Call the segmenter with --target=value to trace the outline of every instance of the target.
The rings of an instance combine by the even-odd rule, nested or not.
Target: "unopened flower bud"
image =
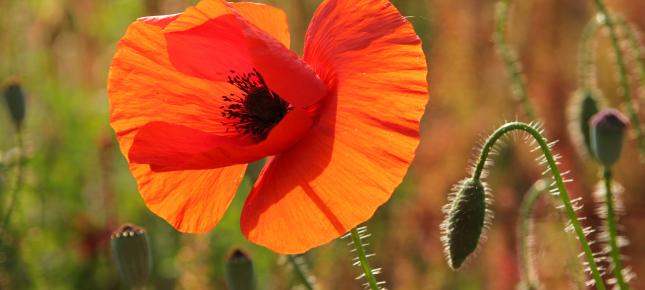
[[[589,121],[599,110],[601,106],[600,101],[602,98],[602,93],[598,90],[580,90],[575,93],[572,99],[569,110],[569,116],[571,124],[569,126],[570,133],[576,145],[576,149],[580,150],[581,154],[593,156],[591,147]]]
[[[592,150],[597,160],[605,167],[611,167],[620,157],[624,140],[625,131],[629,123],[628,119],[618,111],[614,109],[606,109],[594,115],[590,121],[590,137]]]
[[[112,254],[117,266],[117,268],[124,282],[129,286],[133,288],[139,288],[144,287],[149,276],[152,266],[152,256],[150,252],[149,243],[145,229],[129,224],[125,224],[112,234],[111,241]]]
[[[10,80],[7,84],[4,89],[4,96],[10,115],[15,126],[20,131],[25,115],[25,97],[24,93],[20,84],[17,80]]]
[[[467,179],[459,183],[454,189],[456,191],[451,194],[450,201],[444,208],[446,216],[441,226],[443,235],[442,239],[448,264],[453,269],[458,269],[463,263],[476,249],[483,235],[484,231],[490,222],[491,215],[487,208],[487,191],[486,186],[479,180],[471,179]]]
[[[253,267],[253,264],[250,258],[241,249],[234,249],[227,258],[226,265],[226,280],[230,290],[256,290],[256,280]]]

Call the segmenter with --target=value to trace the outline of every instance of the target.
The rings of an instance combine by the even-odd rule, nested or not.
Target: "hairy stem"
[[[518,130],[526,132],[534,138],[542,152],[559,192],[559,196],[563,204],[567,215],[584,252],[592,277],[598,290],[605,290],[605,286],[584,231],[577,217],[568,192],[565,186],[564,181],[553,155],[546,140],[537,129],[528,124],[519,122],[511,122],[505,124],[496,130],[486,141],[482,149],[473,175],[473,179],[480,179],[487,159],[495,143],[503,136],[507,133]]]
[[[635,27],[622,17],[614,16],[616,23],[623,31],[631,49],[633,50],[636,55],[635,59],[636,63],[636,71],[641,87],[645,87],[645,53],[639,41]]]
[[[508,19],[510,4],[510,0],[501,0],[497,3],[495,15],[496,20],[494,36],[495,42],[498,48],[498,52],[503,60],[505,65],[505,69],[510,79],[512,86],[512,92],[521,104],[525,113],[530,120],[534,120],[537,119],[537,115],[529,99],[523,75],[516,54],[509,45],[506,36],[506,30]]]
[[[360,264],[362,270],[368,283],[370,290],[380,290],[378,283],[372,271],[372,269],[367,259],[366,252],[357,229],[355,228],[350,231],[352,241],[354,245]]]
[[[601,18],[603,25],[608,29],[611,43],[614,52],[620,83],[620,95],[622,95],[624,103],[630,119],[631,124],[635,132],[639,148],[644,155],[645,153],[645,137],[643,133],[635,106],[631,96],[631,89],[624,57],[620,47],[620,43],[616,29],[616,24],[608,11],[607,7],[602,0],[594,0],[595,5]]]
[[[531,215],[534,210],[535,206],[540,195],[548,189],[548,180],[540,179],[532,185],[523,198],[520,207],[518,221],[518,228],[517,232],[520,274],[520,279],[524,284],[525,282],[528,289],[537,289],[539,283],[534,270],[530,262],[530,248],[529,241],[531,233]]]
[[[304,269],[302,269],[301,264],[297,261],[295,256],[293,255],[287,255],[288,260],[289,262],[292,266],[296,275],[303,284],[306,289],[309,290],[314,290],[314,287],[309,279],[309,278]]]
[[[15,184],[11,192],[9,204],[6,212],[3,217],[0,229],[2,231],[6,231],[11,217],[16,205],[18,197],[18,193],[22,190],[23,183],[24,167],[24,152],[22,136],[21,132],[16,133],[16,140],[18,151],[18,160],[16,172],[16,177]]]
[[[587,23],[583,31],[579,46],[579,61],[578,59],[579,67],[579,85],[583,88],[589,90],[595,87],[596,78],[595,71],[595,63],[594,59],[595,55],[595,42],[596,34],[603,25],[598,21],[598,17],[595,17]]]
[[[616,278],[619,289],[624,290],[629,289],[622,272],[623,267],[620,255],[620,251],[617,240],[618,235],[617,230],[617,225],[616,216],[612,186],[612,173],[610,168],[605,168],[603,174],[605,190],[605,199],[607,214],[606,223],[607,221],[608,239],[610,250],[610,255],[612,260],[614,277]]]

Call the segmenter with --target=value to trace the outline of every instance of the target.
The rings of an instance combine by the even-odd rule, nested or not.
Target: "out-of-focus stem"
[[[618,237],[616,216],[612,186],[612,173],[610,168],[605,168],[603,174],[605,189],[605,201],[607,214],[606,223],[607,221],[608,239],[610,250],[610,254],[613,266],[613,273],[620,290],[625,290],[629,289],[622,272],[623,268],[621,259],[619,246],[617,241]]]
[[[641,87],[645,88],[645,53],[637,36],[637,32],[635,31],[635,27],[623,18],[618,16],[614,16],[616,23],[623,31],[631,49],[632,49],[635,54],[635,68],[638,75],[638,79]]]
[[[496,21],[494,37],[499,53],[504,62],[506,70],[511,82],[512,88],[512,92],[521,104],[525,113],[530,120],[537,120],[537,115],[529,99],[524,78],[515,53],[508,44],[506,36],[506,30],[508,19],[510,4],[510,0],[501,0],[497,3],[495,15]]]
[[[589,90],[595,87],[596,78],[594,64],[595,41],[597,33],[603,25],[598,21],[598,17],[595,17],[587,23],[583,31],[579,46],[579,83],[582,88]]]
[[[532,220],[531,216],[533,212],[538,199],[542,193],[547,191],[548,187],[548,181],[541,179],[534,183],[524,196],[521,203],[519,212],[517,236],[518,242],[519,263],[520,271],[520,281],[526,283],[529,289],[537,289],[539,282],[530,261],[530,250],[529,241],[531,234]]]
[[[22,134],[19,130],[16,135],[16,140],[18,151],[18,160],[16,172],[16,179],[15,184],[11,192],[9,204],[6,212],[3,217],[2,222],[0,229],[2,231],[6,231],[18,199],[18,194],[22,189],[23,184],[24,164],[24,151]]]
[[[314,290],[314,288],[305,272],[302,268],[300,264],[296,261],[296,257],[293,255],[287,255],[287,258],[289,262],[292,266],[296,275],[302,283],[307,290]]]
[[[639,148],[644,155],[645,153],[645,137],[643,133],[635,106],[631,96],[631,89],[624,57],[621,49],[617,31],[616,30],[616,25],[606,6],[602,0],[593,0],[600,16],[602,24],[608,29],[611,43],[614,52],[620,83],[620,94],[622,97],[633,128],[635,132]]]

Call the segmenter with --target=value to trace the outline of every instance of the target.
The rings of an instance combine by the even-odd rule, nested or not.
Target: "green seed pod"
[[[234,249],[229,256],[226,262],[226,280],[230,290],[255,290],[257,285],[252,261],[241,249]]]
[[[611,167],[620,157],[624,140],[625,131],[629,123],[628,119],[618,111],[614,109],[606,109],[594,115],[590,121],[590,127],[591,145],[595,158],[605,167]]]
[[[453,269],[458,269],[463,263],[476,249],[483,236],[484,232],[490,223],[492,216],[487,208],[489,200],[486,187],[481,181],[469,178],[464,180],[455,186],[455,192],[451,194],[449,203],[443,208],[446,216],[441,226],[442,232],[442,240],[448,264]]]
[[[150,252],[148,237],[144,229],[130,224],[125,224],[112,234],[111,241],[112,255],[117,265],[117,268],[123,281],[129,286],[133,288],[140,288],[144,287],[149,276],[152,266],[152,256]]]
[[[20,84],[17,80],[10,80],[4,89],[4,95],[5,99],[10,115],[15,126],[20,131],[25,115],[25,97],[24,93]]]
[[[569,115],[569,133],[576,145],[576,149],[584,156],[593,156],[591,147],[589,121],[593,115],[595,115],[600,110],[601,106],[602,95],[599,90],[580,90],[575,92],[568,111]]]

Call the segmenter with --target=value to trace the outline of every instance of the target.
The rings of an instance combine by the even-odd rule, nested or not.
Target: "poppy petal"
[[[230,14],[230,8],[227,2],[222,0],[205,0],[198,2],[195,6],[191,6],[186,9],[177,20],[166,26],[164,30],[165,32],[184,31],[191,29],[204,24],[210,20],[215,19],[223,15]]]
[[[174,21],[179,17],[182,15],[180,14],[174,14],[170,15],[150,16],[138,18],[138,21],[143,22],[149,24],[155,25],[161,28],[165,28],[168,24]]]
[[[130,161],[135,163],[150,164],[152,170],[157,172],[164,171],[205,169],[222,167],[253,162],[262,158],[280,153],[300,140],[303,135],[309,130],[313,122],[310,116],[303,109],[295,109],[287,114],[280,123],[273,128],[265,140],[258,143],[251,142],[237,138],[219,136],[183,126],[164,122],[151,122],[140,129],[129,152]]]
[[[162,31],[163,21],[150,21],[145,19],[131,24],[126,34],[118,44],[108,78],[108,93],[110,97],[110,123],[115,132],[122,152],[127,156],[135,136],[142,126],[154,121],[164,121],[211,133],[225,134],[218,111],[223,101],[217,96],[228,94],[233,87],[227,84],[191,77],[176,71],[169,61]],[[150,171],[150,166],[129,162],[130,169],[138,185],[139,190],[147,206],[155,213],[183,232],[204,232],[214,227],[221,218],[236,191],[245,171],[245,164],[216,169],[158,173]]]
[[[427,101],[427,67],[420,41],[410,23],[386,0],[329,0],[323,2],[317,10],[307,33],[304,57],[331,90],[320,110],[320,118],[302,140],[285,152],[274,157],[265,168],[246,201],[242,214],[241,229],[249,240],[281,253],[300,253],[338,237],[371,217],[378,207],[388,200],[394,190],[401,182],[414,156],[419,140],[419,123]]]
[[[288,22],[286,13],[280,9],[262,3],[246,2],[237,2],[229,4],[245,19],[276,39],[288,49],[290,46],[290,35],[288,27]]]
[[[119,43],[110,68],[108,83],[108,91],[110,98],[110,104],[111,124],[118,136],[128,134],[149,122],[157,120],[179,124],[211,133],[226,134],[226,128],[221,124],[227,120],[219,114],[220,107],[227,104],[220,96],[228,95],[238,89],[225,82],[218,82],[192,77],[179,72],[169,62],[164,38],[160,27],[153,24],[148,24],[141,21],[136,21],[129,28],[126,34]]]
[[[293,106],[305,108],[317,103],[326,93],[324,84],[307,64],[285,46],[288,37],[286,19],[279,9],[245,3],[231,5],[229,11],[223,10],[226,5],[214,3],[223,1],[205,0],[188,9],[179,17],[164,29],[171,61],[178,70],[193,76],[219,81],[226,81],[231,73],[249,73],[255,68],[261,73],[269,88]],[[264,15],[272,15],[264,20]]]
[[[291,51],[275,39],[251,25],[242,25],[242,32],[246,39],[246,43],[249,50],[250,56],[256,69],[262,74],[269,87],[292,105],[296,107],[305,108],[316,104],[326,95],[326,89],[325,85],[308,64],[298,57],[295,53]]]

